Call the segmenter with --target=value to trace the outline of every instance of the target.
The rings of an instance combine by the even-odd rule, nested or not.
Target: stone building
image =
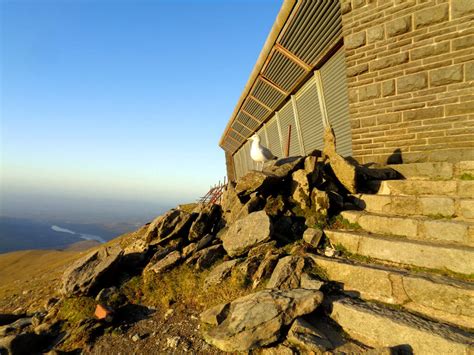
[[[360,162],[396,163],[405,162],[474,160],[474,0],[285,0],[241,96],[223,134],[219,144],[225,151],[228,176],[232,181],[255,167],[249,156],[249,137],[256,132],[277,157],[306,154],[322,147],[322,134],[325,126],[330,123],[335,130],[339,153],[346,156],[351,155]]]

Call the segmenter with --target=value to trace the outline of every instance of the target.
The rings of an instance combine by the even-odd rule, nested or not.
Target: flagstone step
[[[422,196],[384,195],[362,194],[353,195],[355,203],[362,209],[368,212],[375,213],[382,213],[391,215],[408,216],[420,216],[454,218],[461,220],[474,220],[474,199],[468,198],[459,198],[451,196],[433,196],[435,195]]]
[[[349,298],[343,298],[332,301],[332,310],[330,315],[342,328],[352,338],[373,347],[389,347],[401,345],[406,345],[415,354],[471,354],[474,350],[472,343],[472,334],[452,326],[436,322],[399,310],[395,310],[388,307]]]
[[[376,259],[387,262],[440,270],[448,270],[457,273],[468,275],[474,274],[474,248],[466,246],[462,246],[451,244],[436,244],[431,242],[411,240],[409,239],[383,235],[371,234],[364,231],[334,230],[325,230],[324,232],[333,245],[342,247],[350,253]]]
[[[468,198],[474,198],[474,180],[449,180],[445,181],[429,180],[375,180],[366,182],[369,190],[382,195],[441,195],[454,196]]]
[[[355,294],[365,300],[374,300],[391,304],[400,305],[404,308],[436,319],[468,328],[474,329],[474,283],[460,281],[445,277],[423,273],[417,273],[386,266],[374,264],[370,264],[343,259],[328,258],[314,254],[306,254],[319,267],[328,279],[342,284],[344,291],[350,294]]]
[[[357,224],[365,231],[373,233],[404,237],[415,240],[427,240],[431,241],[455,243],[462,245],[474,246],[474,222],[462,221],[447,219],[436,219],[420,216],[415,217],[403,216],[392,216],[361,211],[343,211],[340,215],[351,223]]]
[[[431,162],[415,163],[401,164],[387,165],[385,167],[394,169],[407,179],[438,179],[446,180],[462,176],[464,174],[474,175],[474,161],[462,161],[457,163],[441,162]]]

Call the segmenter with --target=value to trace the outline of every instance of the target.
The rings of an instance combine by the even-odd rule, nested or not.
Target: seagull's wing
[[[262,153],[265,158],[265,159],[270,160],[276,159],[278,157],[275,157],[269,149],[263,146],[261,146]]]

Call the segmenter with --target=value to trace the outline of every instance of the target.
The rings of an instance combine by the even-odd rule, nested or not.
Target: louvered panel
[[[300,66],[278,51],[274,50],[270,60],[267,66],[263,72],[263,76],[280,87],[285,91],[290,92],[295,85],[307,72]]]
[[[292,22],[279,42],[283,46],[305,62],[309,64],[314,65],[321,53],[326,49],[327,45],[342,35],[342,25],[339,1],[305,0],[299,8],[297,13]]]
[[[289,156],[294,156],[301,155],[296,126],[294,117],[294,113],[291,100],[279,111],[280,124],[282,131],[284,145],[283,143],[284,151],[287,144],[288,138],[288,126],[292,125],[291,126],[291,136],[290,143]]]
[[[228,138],[227,138],[223,146],[225,150],[233,152],[237,147],[237,143],[233,143],[235,142]]]
[[[338,153],[344,156],[350,156],[352,153],[352,148],[351,129],[349,119],[349,114],[348,95],[345,58],[343,49],[340,49],[321,69],[321,77],[323,86],[324,98],[329,121],[333,128],[336,136],[336,146]]]
[[[232,124],[232,128],[236,131],[242,135],[247,138],[252,134],[252,131],[251,131],[238,122],[236,121]]]
[[[231,129],[228,133],[229,136],[233,138],[239,142],[243,142],[243,138],[237,134],[237,133],[232,130]]]
[[[282,93],[260,79],[257,79],[256,83],[252,92],[252,95],[260,101],[269,107],[276,109],[279,104],[283,101],[285,97]]]
[[[323,145],[323,128],[322,117],[316,85],[312,79],[296,94],[296,103],[305,150],[308,153],[315,149],[322,149]]]
[[[267,134],[268,138],[268,147],[272,152],[273,154],[279,158],[283,157],[282,149],[276,120],[276,116],[273,116],[268,122],[266,125]]]
[[[250,98],[249,97],[243,107],[244,110],[249,113],[254,117],[258,119],[262,122],[263,122],[265,118],[269,115],[270,112],[264,107],[260,104],[254,100]]]
[[[239,121],[245,125],[246,126],[254,130],[259,126],[259,123],[257,122],[248,115],[242,112],[239,112],[238,116],[237,114],[237,121]]]

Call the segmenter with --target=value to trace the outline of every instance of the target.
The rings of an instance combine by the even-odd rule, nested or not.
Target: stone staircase
[[[474,354],[474,181],[469,178],[474,175],[474,161],[455,163],[420,163],[389,166],[404,176],[404,180],[371,181],[367,193],[352,195],[358,210],[349,210],[341,213],[348,228],[324,231],[331,244],[341,251],[343,255],[332,258],[315,255],[309,255],[327,278],[340,286],[344,292],[342,296],[334,299],[331,305],[331,317],[353,338],[374,347],[406,345],[416,354]]]

